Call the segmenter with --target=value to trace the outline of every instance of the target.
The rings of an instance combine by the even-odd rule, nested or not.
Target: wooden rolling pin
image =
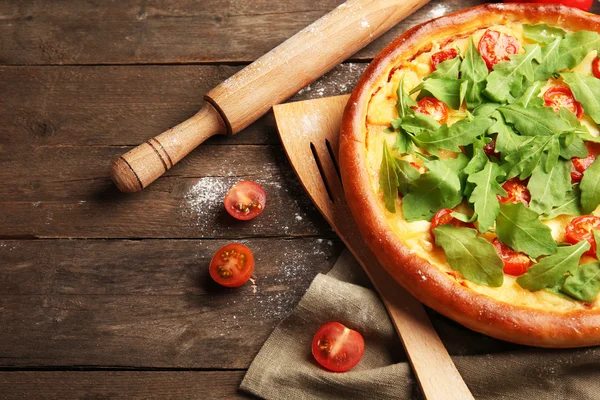
[[[122,192],[137,192],[149,185],[205,140],[216,134],[234,135],[269,111],[272,106],[282,102],[362,48],[403,19],[428,2],[428,0],[349,0],[344,3],[216,87],[205,95],[205,103],[196,115],[122,155],[114,161],[111,172],[111,178]]]

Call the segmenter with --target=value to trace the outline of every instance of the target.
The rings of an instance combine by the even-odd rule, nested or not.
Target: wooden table
[[[342,250],[342,245],[305,195],[284,155],[271,113],[233,138],[212,138],[142,193],[120,194],[107,177],[111,161],[118,155],[196,113],[205,92],[342,2],[341,0],[253,1],[131,0],[95,1],[68,0],[57,2],[6,0],[0,2],[0,291],[0,399],[43,398],[60,399],[153,398],[229,398],[244,395],[236,390],[249,364],[276,324],[292,310],[316,274],[328,271]],[[434,1],[317,82],[302,90],[294,100],[349,93],[370,59],[395,36],[418,22],[479,2],[480,1]],[[220,288],[210,280],[207,267],[214,250],[231,241],[240,241],[251,247],[257,257],[256,284],[233,290]],[[222,197],[227,188],[243,178],[261,182],[269,197],[266,211],[252,222],[234,222],[221,207]]]

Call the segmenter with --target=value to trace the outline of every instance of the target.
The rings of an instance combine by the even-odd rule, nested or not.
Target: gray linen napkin
[[[421,396],[407,360],[386,311],[361,268],[346,249],[329,274],[317,276],[293,312],[277,326],[252,363],[241,385],[241,389],[267,399],[420,399]],[[600,399],[600,347],[569,350],[557,350],[539,349],[502,342],[471,331],[429,310],[433,323],[453,358],[459,370],[476,399],[533,399],[546,400],[571,399],[584,400]],[[345,373],[331,373],[318,366],[311,353],[311,342],[314,334],[322,324],[331,321],[338,321],[360,332],[364,336],[366,347],[364,356],[354,369]]]

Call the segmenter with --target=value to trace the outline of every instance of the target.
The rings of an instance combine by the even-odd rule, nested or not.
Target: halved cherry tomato
[[[239,220],[249,220],[254,218],[260,214],[264,209],[266,202],[266,195],[264,190],[258,183],[248,180],[244,181],[240,181],[229,190],[224,199],[225,208],[230,215]]]
[[[479,41],[478,49],[486,63],[487,67],[490,69],[497,63],[505,60],[509,60],[509,55],[518,53],[520,47],[518,41],[515,37],[493,30],[487,29]]]
[[[450,60],[455,58],[458,54],[457,50],[453,48],[449,48],[449,49],[442,50],[433,54],[431,57],[431,67],[433,71],[435,71],[438,64],[445,61]]]
[[[533,263],[529,257],[526,254],[518,252],[501,242],[496,237],[492,243],[503,262],[504,267],[503,268],[504,273],[515,276],[523,275]]]
[[[342,324],[338,322],[329,322],[321,327],[316,333],[312,342],[312,353],[317,362],[322,366],[327,369],[334,372],[345,372],[353,368],[360,360],[364,352],[364,339],[360,333],[346,327]]]
[[[594,0],[504,0],[505,3],[511,3],[515,2],[524,3],[534,3],[557,4],[561,4],[569,7],[573,7],[578,8],[584,11],[589,11],[591,8]]]
[[[459,220],[450,214],[455,210],[448,208],[444,208],[437,211],[434,215],[431,222],[430,230],[431,237],[434,241],[435,237],[433,230],[440,225],[451,224],[456,227],[462,227],[475,228],[474,224],[470,223],[466,223]]]
[[[596,78],[600,79],[600,59],[598,56],[592,63],[592,70],[593,74]]]
[[[576,244],[583,240],[587,240],[591,246],[589,250],[584,254],[594,257],[596,256],[596,243],[591,229],[595,230],[600,229],[600,217],[589,215],[583,215],[585,216],[574,217],[566,228],[566,240],[572,244]]]
[[[448,118],[448,108],[446,104],[434,98],[430,97],[423,97],[418,103],[416,107],[412,107],[415,111],[424,114],[428,115],[437,120],[440,124],[444,124]]]
[[[591,142],[585,142],[585,145],[588,150],[588,156],[585,158],[577,158],[575,157],[571,159],[575,171],[571,172],[572,182],[578,182],[582,179],[584,171],[594,162],[596,158],[600,153],[600,144]]]
[[[507,193],[506,197],[497,196],[498,200],[502,203],[516,203],[521,202],[527,206],[528,206],[531,198],[530,192],[527,188],[525,183],[517,178],[513,178],[505,182],[502,186]]]
[[[563,107],[574,113],[579,120],[584,116],[584,110],[579,102],[575,100],[574,96],[570,88],[563,86],[554,86],[545,91],[543,97],[545,106],[552,107],[557,114],[562,107]]]
[[[221,285],[228,287],[238,287],[244,284],[251,276],[254,270],[254,257],[250,249],[243,245],[236,243],[232,243],[221,248],[216,252],[211,261],[209,271],[212,278]]]

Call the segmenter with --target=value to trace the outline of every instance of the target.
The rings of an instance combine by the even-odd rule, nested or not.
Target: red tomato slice
[[[523,3],[529,3],[552,4],[561,4],[569,7],[573,7],[578,8],[584,11],[589,11],[593,4],[593,0],[504,0],[505,3],[512,3],[516,2]]]
[[[597,57],[592,63],[592,70],[593,74],[596,78],[600,79],[600,58]]]
[[[431,67],[433,71],[435,71],[438,64],[445,61],[450,60],[455,58],[458,54],[457,50],[453,48],[449,48],[449,49],[442,50],[433,54],[431,57]]]
[[[596,230],[600,228],[600,217],[589,215],[583,215],[585,216],[574,217],[566,228],[566,240],[572,244],[576,244],[583,240],[587,240],[591,246],[589,250],[585,254],[596,258],[596,243],[592,233],[592,229]]]
[[[578,182],[582,179],[584,171],[593,163],[600,152],[600,144],[591,142],[585,142],[586,147],[588,150],[588,157],[584,158],[577,158],[575,157],[571,159],[575,171],[571,172],[572,182]]]
[[[254,218],[260,214],[264,209],[266,202],[266,194],[262,187],[257,183],[252,181],[247,180],[239,182],[229,190],[224,199],[225,208],[230,215],[239,220],[249,220]]]
[[[478,49],[490,70],[498,62],[509,60],[509,55],[518,53],[520,47],[518,41],[515,37],[493,30],[488,29],[481,38],[478,47]]]
[[[504,264],[503,271],[507,274],[517,276],[524,274],[532,264],[531,259],[526,254],[515,251],[505,244],[501,242],[496,238],[495,238],[492,243]]]
[[[231,287],[238,287],[244,284],[251,276],[254,270],[254,258],[251,250],[242,244],[232,243],[221,248],[216,252],[211,261],[209,269],[210,274],[213,279],[222,286]]]
[[[431,222],[430,228],[430,232],[432,240],[436,240],[433,231],[437,226],[442,225],[451,224],[456,227],[460,227],[475,228],[474,224],[470,223],[466,223],[454,218],[451,214],[455,210],[448,208],[444,208],[437,211],[434,215]]]
[[[577,116],[578,120],[582,118],[584,114],[584,111],[580,103],[576,101],[570,88],[563,86],[553,86],[546,91],[543,96],[545,106],[552,107],[557,114],[562,107],[566,108]]]
[[[312,343],[312,353],[317,362],[322,366],[327,369],[334,372],[345,372],[353,368],[360,360],[364,352],[364,339],[360,333],[346,327],[338,322],[329,322],[321,327],[314,336]]]
[[[418,103],[416,107],[412,107],[415,111],[424,114],[428,115],[437,120],[440,124],[444,124],[448,118],[448,108],[446,104],[434,98],[430,97],[423,97]]]
[[[517,178],[513,178],[505,182],[502,186],[507,193],[506,197],[497,196],[498,200],[502,203],[516,203],[521,202],[527,206],[528,206],[531,198],[530,192],[527,188],[525,183]]]

